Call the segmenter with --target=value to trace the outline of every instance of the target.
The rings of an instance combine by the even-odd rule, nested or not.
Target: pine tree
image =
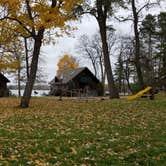
[[[158,34],[159,43],[157,47],[159,52],[158,53],[158,57],[159,57],[161,62],[160,65],[161,65],[159,71],[159,78],[160,84],[164,89],[165,91],[166,89],[166,12],[161,12],[158,16],[158,29],[157,36]]]
[[[141,39],[141,43],[142,47],[143,47],[141,51],[142,51],[142,66],[144,73],[143,72],[144,80],[146,85],[150,85],[153,86],[154,84],[155,70],[154,66],[155,62],[154,60],[155,58],[155,54],[156,50],[154,49],[156,45],[156,29],[157,23],[154,15],[148,14],[142,22],[141,29],[140,27],[141,33],[140,35]]]

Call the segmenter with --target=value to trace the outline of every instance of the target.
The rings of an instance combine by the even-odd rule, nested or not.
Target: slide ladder
[[[141,96],[145,93],[152,89],[153,88],[149,86],[144,89],[133,95],[127,97],[129,98],[126,99],[130,100],[133,100]]]

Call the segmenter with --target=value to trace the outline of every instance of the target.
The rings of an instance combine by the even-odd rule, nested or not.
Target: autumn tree
[[[14,58],[12,57],[11,56],[9,52],[10,51],[5,51],[4,53],[4,49],[0,49],[0,72],[11,72],[11,71],[13,72],[17,70],[19,66],[19,62],[17,58],[15,56]]]
[[[10,74],[13,78],[13,83],[17,83],[18,95],[19,96],[21,96],[21,84],[25,84],[28,79],[29,75],[30,68],[29,63],[31,60],[31,54],[33,50],[32,47],[32,42],[30,39],[26,39],[24,42],[24,38],[19,36],[12,36],[14,32],[10,31],[12,38],[8,39],[2,41],[0,47],[0,70],[1,72]],[[41,67],[41,62],[43,65],[43,61],[44,61],[42,56],[40,56],[39,61],[39,68],[37,72],[35,84],[37,82],[43,82],[44,74],[44,73]],[[4,32],[3,31],[1,28],[0,33]],[[5,28],[4,26],[3,29]],[[25,44],[26,42],[26,46]]]
[[[20,98],[21,94],[21,72],[23,67],[22,63],[24,60],[23,61],[24,57],[24,51],[23,53],[24,48],[22,44],[22,42],[20,38],[16,38],[18,39],[11,42],[10,43],[10,47],[7,47],[7,50],[11,52],[10,58],[11,56],[11,58],[16,60],[17,62],[16,67],[15,65],[16,71],[14,73],[16,76],[16,80],[18,88],[18,95]]]
[[[62,58],[61,57],[57,65],[58,67],[57,74],[59,74],[66,70],[68,70],[75,69],[79,67],[79,64],[75,57],[67,55],[66,53]]]
[[[0,67],[1,71],[5,71],[4,72],[12,75],[15,77],[14,81],[16,81],[18,89],[18,95],[21,96],[21,78],[22,64],[24,57],[24,49],[22,37],[21,38],[17,32],[16,32],[14,28],[12,28],[14,25],[13,23],[13,26],[8,22],[0,22],[0,37],[0,51],[1,49],[0,56],[1,57],[0,60],[1,62]],[[12,27],[10,28],[9,29],[9,24]]]
[[[45,32],[46,32],[52,28],[59,28],[59,30],[65,29],[69,27],[66,23],[66,22],[74,18],[72,12],[73,14],[72,10],[76,4],[80,2],[80,0],[47,0],[43,1],[39,0],[22,0],[24,1],[16,0],[1,0],[0,3],[0,8],[1,12],[0,21],[4,23],[6,22],[13,23],[14,25],[15,31],[22,36],[32,38],[34,42],[33,49],[32,58],[30,66],[30,69],[29,76],[21,102],[21,107],[24,108],[28,107],[30,101],[32,89],[35,81],[37,69],[38,67],[38,61],[42,44],[45,36],[44,37]]]
[[[0,72],[11,72],[15,71],[19,68],[19,64],[18,55],[17,57],[15,53],[19,51],[15,48],[16,44],[19,49],[20,45],[20,41],[16,33],[15,33],[12,28],[8,33],[9,26],[9,22],[5,23],[0,22]],[[5,33],[8,32],[7,34]],[[14,53],[14,57],[13,55]],[[4,35],[5,34],[7,35]],[[21,53],[21,50],[20,51]]]

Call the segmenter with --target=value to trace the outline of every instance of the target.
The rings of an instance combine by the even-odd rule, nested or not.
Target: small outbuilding
[[[4,75],[0,73],[0,97],[5,97],[9,95],[9,92],[7,88],[7,83],[10,82]]]
[[[86,67],[81,67],[83,68],[79,68],[71,70],[67,70],[56,76],[55,77],[50,83],[50,95],[57,96],[61,94],[61,92],[63,96],[97,96],[102,95],[102,87],[100,82],[90,70]]]

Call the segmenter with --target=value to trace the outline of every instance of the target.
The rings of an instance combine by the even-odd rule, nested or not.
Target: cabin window
[[[91,82],[91,78],[88,76],[82,76],[80,79],[80,83],[84,83],[85,84]]]

